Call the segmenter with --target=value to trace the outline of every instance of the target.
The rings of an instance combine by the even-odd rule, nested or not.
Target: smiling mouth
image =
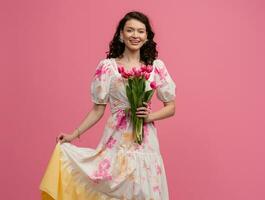
[[[130,39],[130,43],[135,44],[141,43],[139,42],[141,41],[131,41]]]

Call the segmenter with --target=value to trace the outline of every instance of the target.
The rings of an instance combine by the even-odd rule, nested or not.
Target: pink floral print
[[[156,171],[157,175],[161,175],[162,173],[161,167],[157,164],[156,165]]]
[[[165,80],[167,75],[167,73],[166,68],[155,68],[155,72],[158,76],[159,75],[161,81]]]
[[[164,64],[163,61],[159,60],[157,66],[156,66],[154,71],[155,73],[155,79],[156,83],[155,88],[156,86],[157,95],[158,99],[162,101],[163,102],[168,102],[175,99],[175,88],[176,86],[173,80],[167,70],[167,69]]]
[[[108,73],[109,72],[109,68],[106,68],[102,62],[97,68],[95,74],[94,75],[96,79],[101,80],[101,79],[103,76],[101,75]]]
[[[117,129],[125,129],[127,125],[127,119],[125,111],[120,109],[120,110],[117,111],[117,113],[116,117],[117,123],[116,125]]]
[[[154,186],[153,189],[154,192],[158,192],[160,197],[161,195],[161,191],[159,186],[157,185],[158,186]]]
[[[98,183],[100,179],[101,180],[103,179],[108,180],[112,180],[112,176],[108,173],[110,172],[108,171],[111,165],[110,164],[110,160],[106,158],[104,159],[100,162],[98,166],[98,170],[94,172],[93,177],[95,182]]]
[[[106,145],[107,148],[111,149],[116,142],[118,140],[115,139],[111,136],[107,142]]]

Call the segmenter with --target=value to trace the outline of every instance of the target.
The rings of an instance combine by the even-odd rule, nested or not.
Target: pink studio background
[[[157,122],[159,140],[168,178],[171,200],[265,200],[265,144],[265,78],[265,38],[265,3],[261,0],[240,0],[220,1],[214,0],[162,1],[83,1],[56,1],[52,0],[44,1],[28,0],[26,1],[2,1],[0,7],[1,19],[1,85],[1,184],[1,199],[21,199],[34,200],[39,199],[39,185],[55,145],[55,137],[61,132],[70,133],[83,119],[92,106],[89,89],[95,68],[100,59],[104,58],[118,22],[125,13],[134,9],[144,12],[149,16],[155,32],[155,40],[158,44],[159,57],[163,59],[177,86],[176,113],[174,117]],[[103,119],[83,135],[80,140],[73,143],[79,146],[95,148],[101,136],[106,119],[110,115],[108,107]],[[156,110],[163,105],[156,99],[152,110]]]

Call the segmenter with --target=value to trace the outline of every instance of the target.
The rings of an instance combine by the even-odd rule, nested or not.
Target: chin
[[[127,46],[128,49],[133,50],[141,50],[139,49],[143,46]]]

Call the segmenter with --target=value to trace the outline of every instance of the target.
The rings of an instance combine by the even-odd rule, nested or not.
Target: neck
[[[123,55],[124,58],[129,62],[136,62],[134,61],[139,62],[140,60],[140,50],[134,51],[130,51],[129,49],[125,48]]]

